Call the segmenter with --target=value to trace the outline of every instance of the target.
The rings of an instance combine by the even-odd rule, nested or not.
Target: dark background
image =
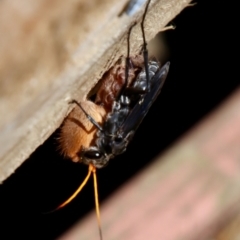
[[[230,2],[216,1],[198,1],[196,6],[185,9],[174,21],[177,28],[173,31],[167,31],[165,35],[166,41],[169,47],[171,65],[169,75],[162,92],[141,125],[129,147],[127,152],[111,161],[108,167],[98,171],[100,202],[105,199],[151,162],[154,157],[168,147],[178,138],[211,111],[236,89],[239,84],[239,77],[236,73],[238,69],[235,62],[236,49],[234,31],[239,28],[232,18],[234,6]],[[77,188],[87,172],[87,167],[80,164],[75,164],[62,158],[56,151],[56,139],[58,133],[54,133],[43,145],[39,147],[19,169],[0,186],[0,199],[1,233],[2,239],[22,239],[54,239],[80,218],[90,211],[94,206],[94,202],[92,182],[90,182],[73,202],[63,209],[50,214],[42,213],[53,209],[69,197]]]

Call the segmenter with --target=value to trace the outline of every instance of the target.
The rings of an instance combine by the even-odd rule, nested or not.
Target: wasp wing
[[[124,137],[126,137],[130,131],[135,131],[141,123],[143,119],[149,110],[151,106],[156,99],[157,97],[160,93],[166,78],[169,70],[170,62],[167,62],[163,67],[158,70],[151,81],[151,90],[145,94],[143,96],[134,106],[120,128],[119,133]]]

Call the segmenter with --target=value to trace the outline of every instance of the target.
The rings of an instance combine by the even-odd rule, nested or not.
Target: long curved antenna
[[[73,200],[78,194],[86,184],[89,179],[90,176],[93,171],[94,168],[95,170],[94,166],[90,165],[89,164],[89,168],[88,173],[86,177],[82,183],[74,193],[64,202],[59,206],[55,209],[57,210],[65,206]]]
[[[98,225],[100,240],[102,240],[102,232],[100,216],[100,210],[98,196],[97,180],[96,173],[96,168],[91,164],[90,163],[88,173],[84,180],[75,192],[64,202],[55,209],[53,211],[45,212],[45,214],[51,213],[58,210],[62,208],[72,201],[78,194],[86,184],[87,183],[89,179],[91,174],[93,173],[94,185],[95,204],[96,213],[97,217]]]
[[[96,174],[96,168],[91,164],[90,163],[88,173],[86,177],[82,183],[79,187],[68,199],[55,209],[56,210],[57,210],[65,206],[73,200],[78,194],[86,184],[90,177],[91,173],[93,173],[94,185],[95,204],[96,209],[96,213],[97,217],[98,225],[100,240],[104,239],[102,237],[101,221],[100,218],[100,211],[98,197],[97,179]]]
[[[144,27],[144,23],[147,11],[151,0],[148,0],[148,1],[145,8],[143,15],[142,22],[141,21],[141,26],[143,41],[143,49],[144,65],[146,74],[147,86],[147,92],[151,91],[150,90],[149,83],[149,77],[148,60],[148,53],[146,40],[145,36]]]
[[[75,192],[64,202],[56,208],[50,211],[44,212],[43,213],[43,214],[47,214],[52,213],[62,208],[72,201],[82,189],[86,184],[89,179],[90,176],[93,171],[93,170],[95,167],[91,165],[89,165],[89,168],[88,173],[84,180]]]
[[[94,184],[94,190],[95,202],[96,212],[98,223],[98,225],[100,240],[104,239],[102,237],[102,231],[100,217],[100,210],[99,205],[98,194],[97,181],[96,172],[96,168],[94,167],[92,171],[93,172]]]

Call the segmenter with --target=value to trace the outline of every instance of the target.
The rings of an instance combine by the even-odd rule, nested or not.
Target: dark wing
[[[153,77],[151,86],[151,90],[143,96],[142,100],[137,103],[130,112],[129,114],[120,128],[119,132],[123,137],[123,138],[131,131],[135,131],[138,127],[147,113],[153,103],[154,102],[161,91],[169,70],[170,62],[167,62],[163,67],[159,69]]]

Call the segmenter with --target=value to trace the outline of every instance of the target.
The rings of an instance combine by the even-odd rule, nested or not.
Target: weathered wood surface
[[[221,240],[238,240],[240,235],[239,221],[240,211],[240,107],[240,87],[223,105],[193,129],[153,163],[141,173],[130,181],[118,191],[101,206],[101,214],[103,234],[104,239],[113,240],[144,240],[148,239],[155,240],[208,240],[212,239]],[[58,240],[80,239],[84,240],[91,239],[98,239],[98,232],[95,212],[92,213],[66,233]]]
[[[119,16],[127,1],[123,0],[93,0],[89,1],[81,0],[55,0],[51,1],[45,0],[30,1],[26,0],[18,1],[11,0],[0,2],[0,30],[1,34],[0,43],[0,177],[0,183],[16,170],[27,157],[54,132],[59,126],[72,107],[67,103],[72,99],[82,100],[101,77],[104,72],[122,55],[126,54],[126,33],[130,25],[135,21],[139,22],[143,12],[143,8],[132,16],[123,15]],[[145,25],[147,41],[153,38],[162,28],[188,5],[191,0],[165,0],[157,1],[153,0],[148,11]],[[134,28],[131,39],[131,53],[139,52],[142,42],[139,25]]]

